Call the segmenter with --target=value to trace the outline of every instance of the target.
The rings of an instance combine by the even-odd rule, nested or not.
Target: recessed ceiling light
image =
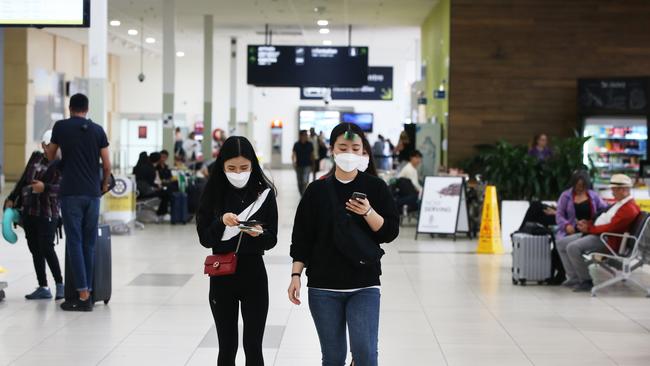
[[[319,31],[320,34],[328,34],[330,33],[330,29],[326,28],[321,28]]]
[[[184,57],[185,55],[186,54],[182,51],[178,51],[177,53],[176,51],[176,56],[179,57]]]
[[[122,23],[118,20],[111,20],[109,23],[111,26],[116,27],[120,26],[121,24]]]
[[[152,37],[147,37],[145,40],[146,43],[151,44],[155,43],[156,41],[156,39]]]
[[[320,19],[322,20],[318,20],[317,23],[320,26],[325,27],[323,26],[327,26],[329,25],[329,21],[328,20]]]
[[[133,36],[138,35],[139,31],[138,33],[138,30],[134,29],[129,29],[127,33],[128,33],[128,34]]]
[[[332,41],[330,40],[323,40],[322,44],[326,46],[330,46],[332,45]]]

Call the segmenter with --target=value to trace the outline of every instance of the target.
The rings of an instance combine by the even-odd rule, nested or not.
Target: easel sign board
[[[428,176],[425,179],[418,223],[417,233],[438,234],[444,234],[453,235],[459,232],[469,231],[466,206],[462,210],[463,217],[459,226],[459,215],[461,212],[461,203],[466,204],[464,195],[465,187],[463,177],[454,177]]]

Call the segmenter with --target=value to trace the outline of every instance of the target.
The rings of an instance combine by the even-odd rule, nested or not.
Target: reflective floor
[[[575,294],[563,288],[538,286],[516,287],[511,284],[509,256],[472,255],[476,243],[460,240],[456,242],[422,236],[416,243],[413,227],[403,229],[399,239],[385,248],[380,339],[380,364],[390,366],[423,365],[650,365],[650,301],[640,292],[622,285],[604,291],[600,297],[592,298],[587,294]],[[98,305],[92,313],[65,313],[52,301],[25,301],[23,296],[34,289],[36,282],[29,253],[23,239],[14,246],[0,242],[0,264],[9,271],[0,275],[0,281],[8,281],[7,299],[0,303],[0,365],[214,365],[218,351],[216,335],[208,305],[208,280],[202,274],[202,261],[209,252],[198,244],[194,226],[149,225],[133,236],[113,236],[113,294],[109,306]],[[279,245],[265,257],[270,281],[270,310],[264,344],[266,364],[282,366],[315,366],[321,364],[318,341],[307,306],[292,306],[286,298],[290,270],[289,243],[292,221],[298,198],[294,175],[291,171],[273,172],[279,188],[280,226]],[[644,273],[640,278],[650,286],[650,274]],[[237,365],[244,365],[243,352],[240,348]],[[63,259],[63,244],[57,251]]]

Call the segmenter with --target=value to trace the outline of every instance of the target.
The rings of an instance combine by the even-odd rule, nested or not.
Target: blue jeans
[[[75,286],[78,291],[92,291],[92,282],[94,271],[94,265],[95,245],[98,234],[98,227],[100,204],[100,198],[89,196],[63,196],[61,199],[62,218],[66,235],[66,249],[70,257],[71,269],[74,276]]]
[[[323,366],[344,366],[347,354],[347,345],[346,324],[348,329],[352,354],[356,366],[378,366],[378,332],[379,326],[380,292],[379,288],[371,288],[348,293],[314,289],[309,288],[309,307],[315,323],[321,346]]]

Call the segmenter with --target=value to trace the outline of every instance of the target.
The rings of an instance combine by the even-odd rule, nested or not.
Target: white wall
[[[215,35],[213,117],[213,126],[225,129],[229,118],[230,42],[229,38],[232,34],[238,38],[237,86],[237,121],[248,121],[251,108],[254,115],[253,139],[259,154],[268,162],[270,158],[270,121],[280,118],[284,123],[283,150],[283,163],[291,163],[291,147],[298,136],[297,111],[300,106],[323,106],[321,101],[301,101],[299,88],[252,88],[246,84],[246,52],[246,45],[263,43],[263,36],[254,35],[250,32],[236,31],[218,31]],[[410,83],[415,80],[416,46],[419,42],[420,30],[416,27],[404,28],[356,29],[353,35],[353,45],[369,46],[369,65],[374,66],[394,66],[394,101],[333,101],[330,106],[349,106],[360,112],[373,112],[375,116],[375,128],[370,140],[374,140],[376,134],[382,134],[396,141],[405,119],[410,116]],[[122,113],[160,113],[162,108],[162,69],[160,56],[145,58],[144,70],[147,78],[144,83],[139,83],[137,77],[139,70],[139,55],[135,52],[121,57],[120,104]],[[200,49],[187,49],[185,58],[177,58],[176,75],[175,112],[185,114],[190,122],[201,118],[203,106],[203,55]],[[301,44],[301,38],[274,38],[274,44]]]

